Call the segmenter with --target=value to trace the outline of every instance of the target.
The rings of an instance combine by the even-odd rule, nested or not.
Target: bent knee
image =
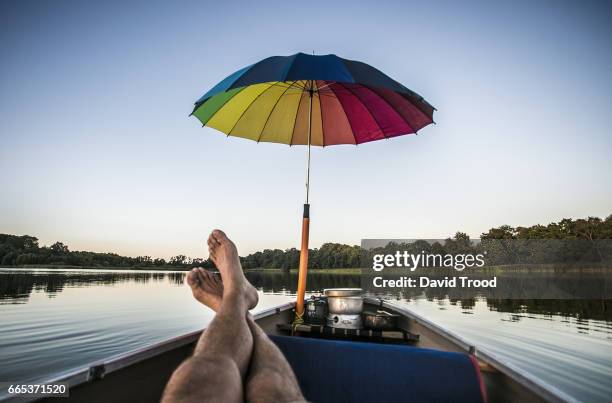
[[[208,378],[217,376],[226,377],[230,377],[234,375],[240,376],[239,370],[235,362],[230,358],[222,356],[207,356],[197,355],[189,358],[182,363],[176,371],[180,376],[195,377],[204,377]]]
[[[234,361],[226,357],[210,356],[192,356],[179,365],[171,377],[166,387],[163,401],[180,401],[188,397],[202,397],[202,394],[216,390],[221,394],[241,395],[241,378],[239,370]],[[226,387],[221,389],[221,385]]]

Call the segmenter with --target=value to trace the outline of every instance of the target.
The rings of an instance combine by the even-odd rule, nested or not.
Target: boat
[[[384,331],[341,329],[303,324],[295,326],[291,324],[295,302],[288,302],[253,314],[256,322],[279,346],[293,366],[306,398],[312,401],[364,401],[364,390],[374,391],[382,402],[386,390],[397,389],[397,385],[389,386],[390,379],[398,377],[402,382],[416,375],[415,384],[399,390],[407,401],[447,401],[440,396],[455,393],[453,401],[524,402],[557,402],[574,401],[571,397],[482,348],[475,345],[414,312],[407,306],[393,301],[364,297],[364,310],[383,311],[398,317],[397,329]],[[44,383],[68,383],[71,402],[158,402],[168,380],[175,368],[190,355],[202,331],[196,331],[45,379]],[[479,383],[481,397],[464,399],[464,392],[451,388],[458,388],[456,379],[468,382],[475,378]],[[462,359],[472,362],[475,370],[438,364],[432,369],[430,357]],[[347,360],[363,361],[351,367],[358,367],[357,379],[345,380],[337,368],[350,368]],[[436,396],[422,396],[422,384],[427,382],[417,377],[424,377],[435,383]],[[316,381],[317,398],[313,399],[303,386]],[[379,354],[387,354],[384,368],[370,360],[383,359]],[[299,359],[294,354],[297,348],[308,349]],[[309,361],[310,368],[295,368],[303,364],[298,360]],[[49,402],[64,398],[46,398]],[[336,395],[340,390],[342,394],[341,399]],[[337,371],[330,375],[324,372]]]

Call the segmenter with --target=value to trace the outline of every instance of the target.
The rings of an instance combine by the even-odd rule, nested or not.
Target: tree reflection
[[[131,282],[143,284],[168,280],[173,285],[183,285],[185,273],[175,272],[118,272],[114,271],[86,272],[54,272],[13,271],[0,274],[0,304],[26,303],[32,292],[45,292],[51,299],[68,287],[111,286],[118,283]]]
[[[575,318],[578,324],[588,329],[588,320],[612,321],[608,299],[555,299],[499,298],[494,294],[486,296],[475,296],[471,293],[456,289],[435,288],[431,289],[404,289],[395,290],[380,290],[369,295],[385,299],[398,300],[409,300],[425,297],[428,301],[438,302],[441,307],[445,305],[459,305],[464,312],[473,310],[479,300],[485,301],[488,310],[511,313],[510,320],[518,321],[530,315],[540,315],[538,319],[554,315]],[[68,287],[112,286],[118,283],[129,282],[143,284],[166,281],[175,286],[184,286],[186,272],[152,272],[132,271],[128,272],[106,271],[45,272],[35,271],[10,271],[0,274],[0,304],[13,304],[26,303],[32,292],[45,292],[51,299]],[[267,293],[296,294],[297,273],[252,271],[246,273],[248,280],[258,289]],[[362,288],[362,277],[358,274],[339,274],[310,272],[308,282],[309,292],[321,292],[326,288]],[[537,281],[531,285],[539,288]],[[517,286],[510,281],[509,287]],[[506,291],[500,290],[503,296]]]

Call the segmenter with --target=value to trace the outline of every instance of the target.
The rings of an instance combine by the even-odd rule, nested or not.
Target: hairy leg
[[[256,324],[251,316],[247,314],[247,322],[253,338],[253,349],[250,366],[246,380],[244,392],[247,402],[288,402],[305,400],[301,392],[293,371],[280,350],[276,346],[267,336],[263,330]],[[192,290],[196,299],[215,310],[222,306],[222,300],[224,293],[224,287],[222,279],[215,274],[200,268],[196,268],[188,276],[187,281],[192,286]]]
[[[245,395],[246,399],[249,403],[268,402],[304,402],[306,401],[301,392],[298,382],[290,365],[276,345],[271,341],[260,327],[254,322],[250,314],[247,320],[248,324],[253,336],[253,351],[251,359],[251,364],[245,386]]]
[[[244,402],[244,393],[242,377],[234,361],[227,357],[194,355],[186,360],[175,370],[166,387],[161,402],[163,403],[218,402]]]
[[[212,284],[201,283],[204,275],[198,271],[189,273],[187,280],[196,298],[210,307],[217,310],[216,316],[203,333],[196,346],[193,356],[183,363],[173,374],[166,388],[162,401],[167,402],[214,401],[243,401],[243,383],[250,361],[253,348],[253,337],[245,319],[249,308],[257,303],[257,293],[243,275],[236,248],[223,232],[216,230],[211,233],[208,242],[211,258],[219,270],[223,282],[221,300],[209,297],[204,290],[207,285],[210,290],[214,288]]]

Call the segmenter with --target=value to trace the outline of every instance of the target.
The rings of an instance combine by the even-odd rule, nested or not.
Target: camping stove
[[[362,329],[362,321],[361,314],[348,315],[344,314],[329,314],[327,317],[327,325],[331,327],[337,328],[350,329]]]

